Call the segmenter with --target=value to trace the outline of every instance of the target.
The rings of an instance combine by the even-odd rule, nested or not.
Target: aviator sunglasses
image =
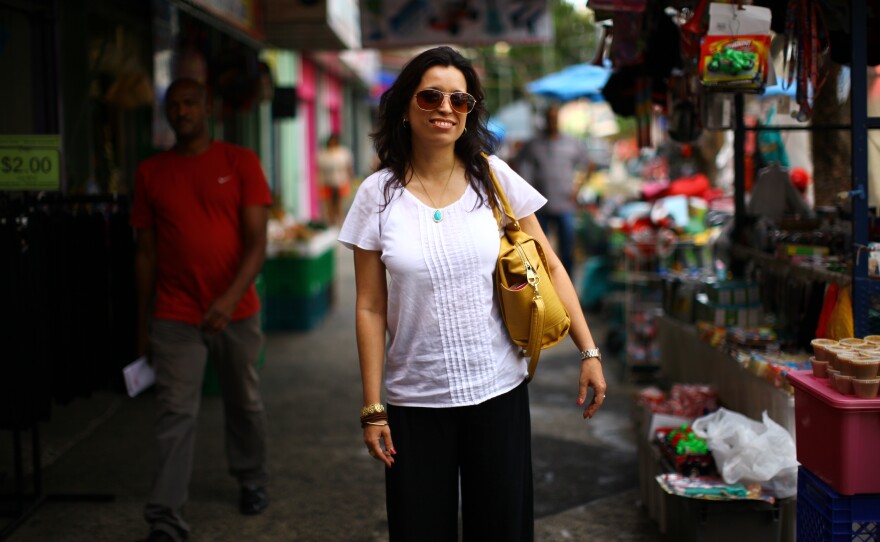
[[[476,104],[476,99],[471,95],[465,92],[459,92],[445,93],[435,89],[424,89],[415,94],[417,106],[424,111],[432,111],[438,109],[442,104],[444,97],[449,97],[451,107],[456,113],[466,114],[470,113],[474,108]]]

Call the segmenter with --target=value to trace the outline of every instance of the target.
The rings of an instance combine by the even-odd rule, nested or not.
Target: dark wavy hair
[[[394,190],[407,186],[406,172],[412,157],[410,128],[404,125],[403,120],[416,89],[426,71],[435,66],[455,67],[463,74],[466,81],[466,91],[476,99],[476,106],[466,117],[465,125],[466,131],[455,143],[454,152],[465,165],[467,178],[478,194],[479,199],[478,206],[488,203],[491,208],[496,208],[495,191],[490,177],[488,162],[480,153],[492,153],[497,142],[487,126],[488,113],[485,106],[485,94],[477,74],[470,62],[457,51],[447,46],[441,46],[422,52],[407,63],[391,87],[382,94],[379,106],[377,129],[371,134],[379,160],[378,170],[389,168],[393,177],[384,188],[385,207],[390,203]]]

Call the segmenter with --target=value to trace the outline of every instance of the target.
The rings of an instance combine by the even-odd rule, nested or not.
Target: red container
[[[797,459],[804,466],[839,493],[845,495],[880,493],[880,469],[878,465],[878,451],[880,447],[880,399],[862,399],[852,396],[845,396],[830,388],[825,379],[817,379],[808,371],[791,371],[786,377],[795,390],[795,412]]]

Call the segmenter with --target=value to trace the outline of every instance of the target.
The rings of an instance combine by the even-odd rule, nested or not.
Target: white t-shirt
[[[433,407],[475,405],[509,391],[521,383],[527,375],[527,362],[507,334],[494,295],[493,275],[500,247],[500,231],[491,209],[486,205],[477,207],[478,195],[470,185],[461,198],[442,210],[443,220],[436,224],[432,217],[434,211],[405,189],[394,190],[390,204],[383,210],[383,189],[391,174],[384,169],[368,177],[359,188],[337,239],[347,247],[380,252],[389,276],[387,322],[389,341],[385,367],[385,384],[388,403],[400,406]],[[528,216],[545,204],[547,200],[496,156],[490,156],[490,164],[503,188],[517,218]]]

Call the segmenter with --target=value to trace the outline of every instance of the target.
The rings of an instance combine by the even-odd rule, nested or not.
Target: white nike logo
[[[222,176],[217,179],[217,182],[220,184],[224,184],[229,181],[232,180],[232,176],[230,175],[228,176]]]

